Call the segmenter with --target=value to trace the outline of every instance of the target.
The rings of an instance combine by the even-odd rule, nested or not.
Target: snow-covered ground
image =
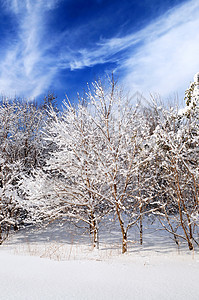
[[[170,244],[170,239],[162,238],[153,232],[147,233],[144,244],[141,248],[135,243],[131,245],[129,253],[124,255],[120,254],[121,250],[120,245],[116,243],[116,239],[111,242],[107,243],[103,239],[99,250],[93,249],[83,237],[78,243],[75,237],[68,237],[64,242],[61,228],[58,235],[58,228],[54,227],[45,231],[20,232],[10,238],[5,244],[0,247],[0,300],[19,299],[21,300],[26,299],[83,299],[87,300],[104,299],[126,299],[181,299],[179,300],[199,299],[199,254],[195,252],[191,253],[183,248],[179,251],[174,244]],[[51,236],[47,235],[51,232]]]
[[[123,299],[186,299],[199,300],[199,286],[198,282],[199,274],[199,257],[195,257],[180,255],[149,255],[140,256],[126,255],[122,257],[102,261],[98,260],[79,260],[57,261],[30,256],[21,256],[7,253],[7,251],[0,251],[0,297],[2,300],[13,299],[77,299]]]

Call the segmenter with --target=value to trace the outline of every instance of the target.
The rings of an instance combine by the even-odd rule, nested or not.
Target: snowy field
[[[195,299],[199,300],[199,254],[195,252],[191,253],[184,248],[177,249],[170,239],[162,236],[157,232],[152,231],[145,235],[145,242],[142,247],[135,243],[131,243],[128,254],[121,255],[120,245],[117,241],[116,235],[108,244],[103,239],[103,234],[99,250],[93,249],[88,242],[88,237],[83,237],[78,243],[74,236],[69,235],[64,239],[64,228],[59,229],[59,236],[58,233],[58,228],[56,227],[44,231],[20,232],[10,237],[6,243],[0,247],[0,299],[89,299],[123,299]]]

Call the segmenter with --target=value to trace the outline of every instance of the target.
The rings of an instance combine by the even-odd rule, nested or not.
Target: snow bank
[[[126,255],[116,258],[103,261],[93,260],[85,260],[55,261],[48,259],[42,259],[38,257],[20,256],[9,253],[7,249],[0,252],[0,290],[1,300],[20,299],[35,299],[77,299],[93,300],[101,299],[105,300],[116,299],[172,299],[193,299],[199,299],[199,287],[198,283],[199,273],[199,256],[193,257],[189,255],[156,255]]]

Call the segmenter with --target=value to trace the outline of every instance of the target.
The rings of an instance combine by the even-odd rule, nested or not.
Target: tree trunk
[[[97,248],[98,250],[99,248],[99,238],[98,229],[96,225],[95,228],[93,230],[93,246]]]
[[[139,195],[139,201],[140,203],[139,208],[140,212],[139,210],[140,216],[140,245],[144,244],[143,243],[143,224],[142,209],[143,211],[142,207],[143,209],[142,203],[140,184],[140,178],[139,173],[137,179],[138,179]]]
[[[116,207],[116,211],[118,218],[122,234],[122,254],[126,253],[127,251],[127,230],[124,229],[124,224],[120,214],[118,203],[117,203]]]
[[[0,245],[1,245],[3,241],[2,237],[2,233],[1,224],[0,227]]]
[[[122,232],[123,234],[122,249],[122,254],[126,253],[127,251],[127,233],[124,231]]]
[[[188,241],[189,250],[192,251],[194,249],[193,244],[190,238]]]
[[[188,212],[184,201],[183,196],[181,189],[178,173],[175,163],[173,163],[175,174],[176,188],[177,195],[178,199],[177,200],[179,213],[180,219],[180,223],[185,235],[185,237],[188,243],[189,250],[193,250],[193,246],[192,239],[193,238],[192,233],[192,229],[190,217],[189,212]],[[184,210],[188,223],[188,228],[187,227],[184,223],[183,216],[183,211],[181,207],[181,203]],[[188,231],[189,229],[189,236],[187,231]],[[172,161],[173,162],[173,158]]]
[[[177,246],[179,247],[179,241],[175,233],[173,233],[174,239]]]
[[[140,245],[144,244],[143,243],[143,224],[142,215],[140,218]]]
[[[99,246],[99,233],[98,226],[97,222],[95,218],[95,215],[92,211],[89,218],[90,220],[90,234],[94,235],[93,236],[93,247],[96,247],[98,250]]]

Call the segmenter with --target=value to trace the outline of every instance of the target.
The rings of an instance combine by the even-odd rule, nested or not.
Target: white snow
[[[17,255],[3,245],[0,254],[0,300],[53,299],[81,299],[90,300],[101,299],[105,300],[116,299],[128,300],[137,299],[176,299],[185,300],[192,299],[199,300],[199,286],[198,282],[199,274],[199,258],[198,254],[179,254],[174,252],[165,254],[152,251],[132,253],[125,255],[114,256],[111,258],[99,259],[98,250],[91,251],[89,259],[75,259],[63,261],[57,261],[38,257]]]
[[[197,247],[193,253],[187,249],[186,245],[182,243],[179,250],[165,231],[157,230],[157,224],[152,224],[150,230],[145,230],[143,246],[139,246],[135,230],[132,230],[131,239],[135,238],[134,243],[129,244],[129,253],[121,255],[121,245],[116,231],[112,228],[111,235],[108,231],[100,233],[100,250],[93,249],[88,235],[79,235],[79,228],[76,232],[66,224],[61,227],[55,223],[45,229],[35,230],[26,229],[13,234],[0,248],[0,300],[48,300],[52,299],[75,300],[176,300],[199,300],[199,255]]]

